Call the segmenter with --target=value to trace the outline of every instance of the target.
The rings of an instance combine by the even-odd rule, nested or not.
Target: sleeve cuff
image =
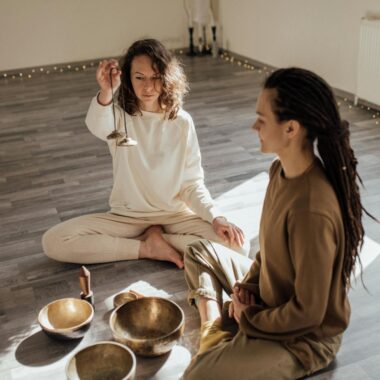
[[[98,91],[95,97],[96,101],[97,104],[103,108],[106,107],[110,107],[112,104],[112,100],[107,104],[103,104],[99,101],[99,97],[100,91]]]
[[[217,217],[222,217],[223,215],[223,214],[217,206],[214,205],[207,210],[206,219],[208,221],[212,224],[213,220]]]

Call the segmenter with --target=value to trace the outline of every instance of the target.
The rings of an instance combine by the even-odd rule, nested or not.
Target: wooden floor
[[[44,256],[41,246],[41,237],[44,231],[59,222],[79,215],[108,211],[108,198],[112,183],[111,161],[106,144],[92,136],[85,127],[84,120],[90,99],[96,93],[95,68],[91,67],[83,71],[51,74],[30,79],[0,80],[0,299],[0,376],[1,380],[18,379],[65,379],[64,367],[69,356],[79,348],[91,342],[113,339],[108,324],[111,296],[131,285],[152,294],[169,295],[184,308],[186,316],[186,332],[180,344],[169,356],[157,359],[138,359],[138,379],[176,379],[196,348],[199,322],[196,312],[188,307],[186,302],[187,288],[181,271],[166,263],[143,261],[113,263],[90,266],[96,300],[96,313],[91,329],[81,342],[62,343],[51,340],[40,331],[35,319],[41,307],[54,299],[71,296],[77,297],[79,293],[78,274],[79,266],[55,262]],[[254,106],[264,75],[212,58],[189,58],[182,56],[191,85],[191,92],[187,99],[185,108],[192,114],[196,125],[202,152],[207,185],[214,196],[219,196],[268,168],[272,158],[260,154],[258,141],[250,129],[254,115]],[[365,271],[364,277],[368,293],[359,283],[351,293],[352,319],[337,359],[329,370],[314,377],[318,379],[380,379],[380,261],[379,256]],[[366,187],[362,194],[366,208],[380,218],[380,125],[376,125],[371,113],[364,109],[349,106],[342,99],[341,114],[353,123],[351,129],[353,145],[358,157],[361,175]],[[380,226],[366,218],[365,223],[367,236],[380,243]]]

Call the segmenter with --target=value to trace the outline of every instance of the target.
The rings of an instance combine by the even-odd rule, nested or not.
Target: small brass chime
[[[114,130],[106,138],[110,140],[115,139],[117,140],[116,145],[118,146],[125,147],[136,146],[137,142],[133,139],[128,136],[126,118],[124,109],[122,113],[124,124],[125,134],[121,133],[117,131],[115,108],[114,93],[113,88],[112,73],[113,69],[111,69],[109,75],[112,94],[112,105],[114,124]],[[121,83],[120,90],[123,105],[125,104],[124,99],[124,91]]]

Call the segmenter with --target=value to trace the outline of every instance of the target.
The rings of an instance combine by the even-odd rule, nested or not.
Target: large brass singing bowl
[[[84,348],[75,354],[69,361],[66,366],[66,375],[68,380],[131,380],[135,378],[136,366],[136,358],[132,351],[127,347],[118,343],[104,341],[95,343]]]
[[[86,332],[89,328],[94,315],[94,310],[91,304],[84,300],[73,298],[67,298],[54,301],[46,305],[40,312],[38,316],[38,321],[43,330],[49,335],[54,338],[61,339],[77,339],[83,337]]]
[[[146,297],[133,300],[118,307],[113,311],[110,317],[110,327],[116,341],[128,345],[136,354],[144,356],[158,356],[166,353],[170,351],[182,335],[184,330],[184,313],[180,307],[172,301],[167,299],[156,297]]]

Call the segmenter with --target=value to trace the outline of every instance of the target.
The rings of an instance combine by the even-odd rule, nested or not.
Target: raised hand
[[[114,59],[110,59],[108,60],[104,60],[100,62],[96,72],[96,79],[98,83],[100,88],[100,92],[98,96],[98,101],[102,104],[107,104],[111,102],[112,96],[116,91],[119,87],[121,83],[121,71],[119,67],[118,61]],[[112,74],[112,87],[111,89],[110,71]],[[112,92],[113,87],[113,93]]]

